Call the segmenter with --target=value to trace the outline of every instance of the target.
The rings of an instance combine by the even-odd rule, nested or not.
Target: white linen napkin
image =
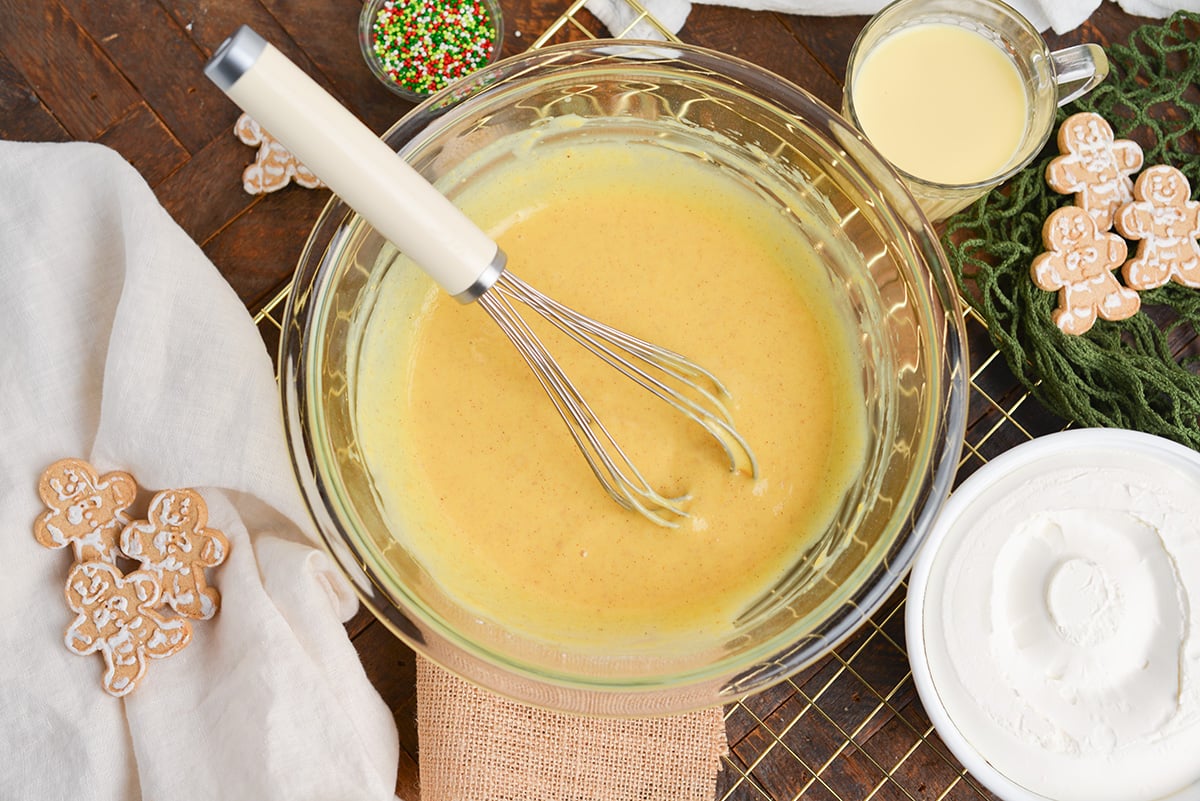
[[[134,169],[111,150],[92,144],[0,144],[0,373],[5,379],[0,409],[0,797],[36,799],[223,799],[351,801],[394,798],[399,743],[392,715],[370,684],[342,625],[356,610],[356,599],[316,542],[292,476],[269,357],[248,313],[205,255],[170,218]],[[151,662],[138,688],[121,699],[102,690],[103,658],[73,654],[64,646],[64,631],[74,616],[63,598],[72,549],[48,550],[35,541],[31,525],[42,510],[36,484],[44,468],[64,456],[88,459],[99,471],[126,470],[147,490],[197,488],[209,506],[209,525],[224,532],[233,544],[227,562],[209,574],[223,599],[215,619],[193,621],[193,641],[178,654]]]
[[[696,0],[717,5],[801,15],[826,16],[875,14],[891,0]],[[1060,34],[1078,28],[1100,5],[1102,0],[1006,0],[1042,32],[1051,29]],[[662,39],[662,35],[655,27],[643,21],[634,22],[638,15],[625,0],[588,0],[586,7],[603,23],[613,35],[634,38]],[[1200,0],[1117,0],[1122,9],[1133,15],[1155,18],[1166,18],[1175,10],[1200,11]],[[642,6],[672,33],[677,33],[684,25],[693,5],[689,0],[640,0]]]

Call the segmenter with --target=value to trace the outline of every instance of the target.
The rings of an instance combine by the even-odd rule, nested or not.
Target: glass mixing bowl
[[[355,377],[364,326],[383,276],[404,264],[393,247],[335,197],[323,212],[302,255],[287,309],[281,345],[281,388],[289,442],[304,494],[326,544],[371,611],[413,649],[480,686],[523,702],[572,713],[623,716],[674,713],[733,700],[777,683],[817,660],[850,634],[896,589],[948,494],[961,450],[968,387],[963,325],[944,256],[930,227],[892,170],[842,118],[803,90],[751,64],[699,48],[648,42],[603,41],[556,46],[496,63],[424,102],[384,136],[414,167],[433,183],[500,138],[570,117],[562,137],[616,126],[641,130],[644,140],[688,147],[797,220],[842,299],[860,350],[869,429],[866,462],[832,522],[781,578],[740,616],[722,639],[627,653],[586,653],[558,643],[538,641],[462,607],[439,587],[385,516],[356,434]],[[454,177],[454,181],[487,181],[487,164]]]

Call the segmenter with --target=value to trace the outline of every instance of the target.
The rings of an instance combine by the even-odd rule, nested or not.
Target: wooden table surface
[[[244,193],[239,175],[255,153],[231,133],[239,111],[202,75],[202,66],[218,44],[242,22],[253,26],[330,89],[375,130],[382,132],[410,108],[374,79],[359,56],[356,28],[361,3],[345,0],[0,0],[0,137],[17,140],[94,140],[116,149],[141,172],[167,210],[198,243],[252,311],[267,303],[290,276],[309,230],[329,194],[295,187],[258,198]],[[719,798],[741,799],[986,797],[940,749],[907,679],[897,599],[890,601],[858,642],[848,643],[835,659],[768,693],[726,710],[731,754],[720,779]],[[865,17],[805,17],[696,4],[679,38],[753,61],[799,84],[833,107],[839,107],[846,59]],[[363,613],[348,625],[370,677],[394,711],[401,737],[398,791],[407,801],[418,799],[413,653]],[[566,11],[568,0],[500,0],[506,19],[505,55],[522,52]],[[1146,20],[1130,17],[1106,1],[1082,27],[1064,36],[1046,35],[1053,47],[1079,42],[1119,43]],[[579,26],[567,25],[553,41],[584,38]],[[603,35],[603,27],[585,12],[574,15],[589,30]],[[973,362],[988,358],[986,340],[973,339]],[[866,702],[861,720],[843,722],[838,716]],[[1002,373],[991,397],[1013,394]],[[1034,410],[1031,416],[1050,428],[1061,425]],[[971,426],[990,425],[981,411]]]

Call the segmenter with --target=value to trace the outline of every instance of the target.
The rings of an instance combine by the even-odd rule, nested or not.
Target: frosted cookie
[[[126,511],[136,498],[137,486],[131,474],[116,471],[99,475],[93,466],[81,459],[70,458],[57,461],[46,469],[39,480],[38,493],[47,509],[34,523],[34,536],[39,543],[48,548],[61,548],[71,543],[74,550],[75,560],[81,562],[97,560],[115,564],[119,553],[117,542],[122,529],[129,521]]]
[[[1060,156],[1050,162],[1046,170],[1046,181],[1053,190],[1062,194],[1074,193],[1076,205],[1085,210],[1093,217],[1100,232],[1106,232],[1112,227],[1114,216],[1120,206],[1132,200],[1132,175],[1143,166],[1142,147],[1130,140],[1117,140],[1109,123],[1097,113],[1083,112],[1069,116],[1060,126],[1057,139]]]
[[[1125,241],[1115,234],[1098,231],[1093,217],[1077,206],[1065,206],[1052,213],[1043,226],[1043,239],[1047,251],[1034,258],[1031,267],[1031,276],[1036,285],[1045,291],[1058,291],[1058,306],[1051,316],[1056,325],[1066,334],[1082,334],[1091,328],[1098,316],[1108,320],[1126,319],[1140,309],[1140,295],[1118,283],[1113,273],[1125,260],[1128,251]]]
[[[243,113],[236,122],[234,131],[240,141],[248,145],[258,146],[255,162],[243,170],[243,189],[250,194],[263,194],[276,191],[286,186],[291,180],[306,188],[319,188],[324,186],[323,182],[295,158],[283,145],[260,126],[255,120]]]
[[[206,582],[205,568],[220,565],[226,558],[230,548],[228,540],[221,531],[207,527],[207,507],[201,495],[192,489],[160,491],[151,499],[146,520],[134,521],[121,532],[120,545],[122,551],[158,577],[162,587],[162,601],[181,615],[199,619],[210,619],[217,613],[220,603],[220,593]]]
[[[164,618],[155,609],[160,597],[158,578],[148,571],[134,571],[125,576],[116,566],[102,562],[86,562],[74,565],[68,577],[65,592],[68,605],[78,614],[65,633],[65,642],[68,649],[83,656],[100,651],[104,658],[106,669],[103,679],[104,690],[119,698],[134,690],[146,669],[147,659],[160,659],[177,652],[187,645],[192,635],[190,622],[181,618]]]
[[[1182,172],[1171,166],[1157,165],[1148,168],[1139,175],[1133,190],[1134,201],[1120,207],[1115,220],[1116,229],[1128,239],[1139,240],[1136,253],[1121,269],[1126,285],[1138,290],[1160,287],[1172,280],[1187,287],[1200,287],[1200,202],[1192,201],[1189,181]]]

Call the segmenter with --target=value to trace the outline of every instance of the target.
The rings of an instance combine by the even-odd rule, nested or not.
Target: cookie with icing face
[[[116,566],[103,562],[85,562],[74,565],[68,576],[65,592],[68,605],[78,614],[66,631],[65,642],[68,649],[79,655],[102,653],[106,667],[102,682],[105,690],[113,696],[122,697],[133,691],[145,673],[148,659],[161,659],[179,651],[189,643],[192,635],[191,624],[181,617],[165,618],[155,608],[159,603],[160,589],[157,577],[148,571],[134,571],[126,575]]]
[[[1090,330],[1098,317],[1108,320],[1118,320],[1130,317],[1140,309],[1140,295],[1116,281],[1114,271],[1122,265],[1127,255],[1127,245],[1121,237],[1111,233],[1098,231],[1094,218],[1077,206],[1065,206],[1052,213],[1043,226],[1043,239],[1047,250],[1035,258],[1031,265],[1031,276],[1036,285],[1045,290],[1058,292],[1058,305],[1052,316],[1054,323],[1066,334],[1078,335]]]
[[[1133,189],[1134,201],[1121,207],[1115,219],[1116,229],[1128,239],[1138,241],[1136,254],[1121,269],[1126,285],[1139,290],[1153,289],[1172,281],[1193,288],[1200,287],[1200,202],[1191,200],[1191,188],[1187,177],[1174,166],[1157,165],[1148,168],[1139,175]]]
[[[132,475],[118,470],[100,475],[91,464],[81,459],[69,458],[56,461],[45,470],[39,480],[38,493],[47,510],[35,520],[33,531],[36,541],[48,548],[62,548],[70,544],[73,548],[76,562],[101,561],[116,564],[119,551],[117,541],[123,528],[129,521],[126,511],[136,498],[137,487]]]
[[[179,614],[196,619],[209,619],[215,615],[220,605],[220,595],[217,589],[208,584],[204,569],[220,565],[226,558],[230,549],[229,541],[221,531],[208,527],[207,507],[201,495],[193,489],[159,491],[151,500],[146,520],[134,521],[122,531],[120,539],[121,550],[159,578],[162,588],[162,600]]]
[[[1132,199],[1133,180],[1131,176],[1141,169],[1144,159],[1142,148],[1134,141],[1116,139],[1111,125],[1100,115],[1088,111],[1069,116],[1059,128],[1057,142],[1061,155],[1050,162],[1046,170],[1046,181],[1053,190],[1062,194],[1074,194],[1076,205],[1091,214],[1100,232],[1110,231],[1117,210]]]

